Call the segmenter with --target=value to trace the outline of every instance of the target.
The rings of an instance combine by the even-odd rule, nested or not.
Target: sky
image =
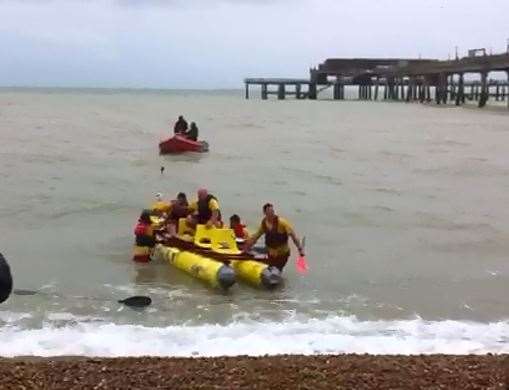
[[[456,45],[461,56],[469,49],[483,47],[496,53],[505,51],[509,34],[509,0],[191,0],[0,0],[0,86],[11,86],[133,88],[187,88],[191,89],[242,88],[244,77],[308,77],[310,68],[329,58],[370,57],[447,58],[454,55]]]

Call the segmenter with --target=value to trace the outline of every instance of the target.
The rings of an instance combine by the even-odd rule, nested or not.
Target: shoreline
[[[226,388],[231,389],[248,388],[271,389],[301,388],[318,389],[341,388],[401,388],[506,389],[509,384],[509,355],[365,355],[346,354],[342,355],[283,355],[256,357],[240,356],[236,357],[196,358],[123,357],[113,358],[93,358],[80,356],[44,357],[29,356],[10,358],[0,358],[0,388],[50,388],[54,389],[109,388],[117,389],[138,388]]]

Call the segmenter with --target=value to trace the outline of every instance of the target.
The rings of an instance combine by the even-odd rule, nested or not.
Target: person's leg
[[[277,268],[282,272],[289,258],[290,254],[288,251],[288,253],[275,255],[270,253],[270,250],[267,259],[267,264],[271,266],[273,266]]]

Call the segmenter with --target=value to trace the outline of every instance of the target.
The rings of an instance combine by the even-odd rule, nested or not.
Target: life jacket
[[[245,225],[239,223],[239,224],[236,225],[233,230],[237,239],[238,238],[244,239],[245,237],[244,233]]]
[[[148,224],[143,222],[138,222],[134,230],[135,237],[137,246],[143,246],[152,247],[155,245],[155,241],[152,227]]]
[[[265,245],[269,248],[277,248],[288,243],[288,233],[278,233],[278,226],[279,220],[276,216],[271,229],[268,228],[266,219],[264,218],[263,223],[262,221],[263,228],[265,235]]]
[[[186,218],[189,213],[188,209],[188,205],[183,206],[176,201],[172,201],[172,205],[171,212],[169,218],[174,221],[178,221],[181,218]]]
[[[204,200],[198,200],[198,223],[202,224],[205,223],[210,220],[210,219],[212,215],[212,210],[210,210],[209,205],[210,200],[213,199],[217,200],[213,195],[209,194]],[[219,209],[218,212],[218,220],[221,221],[221,213]]]

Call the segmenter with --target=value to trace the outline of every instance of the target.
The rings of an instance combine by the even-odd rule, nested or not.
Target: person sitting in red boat
[[[191,122],[190,128],[188,132],[185,133],[185,136],[189,139],[195,141],[199,140],[198,139],[198,134],[199,130],[195,123],[196,122]]]
[[[181,114],[178,118],[178,119],[174,126],[174,134],[176,135],[180,134],[184,134],[184,136],[188,128],[188,124],[187,122]]]

